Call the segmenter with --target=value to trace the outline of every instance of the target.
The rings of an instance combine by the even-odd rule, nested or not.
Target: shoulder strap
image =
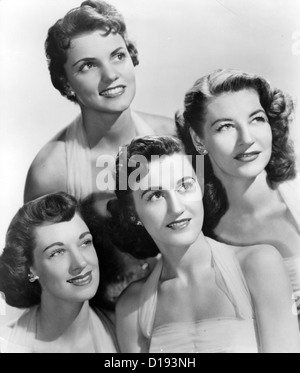
[[[100,308],[93,307],[93,309],[94,311],[102,322],[103,325],[107,332],[110,334],[115,345],[117,350],[117,352],[121,352],[119,347],[117,338],[116,333],[115,326],[111,320],[106,314],[103,310],[99,309]]]
[[[151,338],[155,317],[157,306],[157,295],[158,285],[161,275],[163,266],[163,262],[162,258],[160,258],[154,269],[145,283],[143,291],[140,299],[139,318],[139,323],[141,330],[143,334],[147,339]]]
[[[286,204],[292,215],[293,216],[298,229],[300,232],[300,175],[298,174],[296,178],[279,184],[278,187],[279,192],[282,198]]]
[[[83,126],[81,115],[79,115],[67,129],[66,134],[66,153],[67,175],[67,192],[79,200],[81,200],[93,193],[93,188],[91,162],[91,152],[87,140],[85,130]]]
[[[228,248],[225,245],[211,239],[207,239],[212,249],[213,261],[213,265],[215,270],[217,283],[221,289],[225,292],[235,309],[237,316],[243,319],[254,318],[253,306],[250,292],[239,262],[234,252]]]

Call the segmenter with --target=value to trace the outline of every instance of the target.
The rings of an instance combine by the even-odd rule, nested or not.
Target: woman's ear
[[[195,147],[195,148],[200,147],[204,147],[204,145],[201,139],[194,130],[190,127],[189,129],[191,138]]]
[[[33,267],[30,267],[29,269],[30,271],[28,275],[28,280],[30,283],[34,283],[35,281],[39,280],[39,277]]]
[[[33,264],[29,266],[29,270],[31,274],[32,273],[34,276],[38,276],[38,271],[34,263]]]
[[[191,138],[194,146],[197,151],[200,155],[204,155],[208,154],[207,149],[206,151],[205,146],[199,135],[190,127],[189,129]]]
[[[68,81],[66,84],[66,88],[68,96],[73,97],[77,96],[76,95],[75,92],[69,83]]]

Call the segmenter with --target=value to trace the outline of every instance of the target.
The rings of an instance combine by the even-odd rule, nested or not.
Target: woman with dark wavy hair
[[[7,303],[11,306],[26,310],[18,320],[0,329],[0,353],[39,353],[43,352],[64,353],[68,352],[75,353],[117,352],[113,329],[107,317],[98,309],[90,307],[89,302],[95,295],[99,284],[99,272],[98,259],[94,248],[91,234],[82,217],[81,207],[73,197],[63,192],[47,195],[24,205],[15,216],[11,223],[6,236],[6,246],[0,258],[0,291],[5,295]]]
[[[185,106],[183,114],[177,114],[178,134],[184,143],[187,154],[197,153],[205,156],[205,190],[204,197],[205,215],[204,230],[206,234],[220,241],[236,245],[270,244],[275,246],[285,260],[295,291],[300,291],[300,184],[296,169],[296,162],[293,147],[289,137],[289,128],[294,109],[292,99],[280,90],[271,88],[270,84],[261,76],[233,70],[219,70],[198,80],[185,96]]]
[[[91,202],[91,209],[103,217],[107,212],[106,206],[109,199],[114,197],[114,183],[105,183],[101,177],[101,172],[113,171],[114,161],[107,163],[107,159],[114,159],[122,145],[137,136],[156,134],[175,133],[175,123],[170,119],[133,111],[131,105],[136,92],[135,69],[139,62],[137,48],[128,38],[126,26],[123,17],[114,6],[100,0],[89,0],[83,2],[80,6],[69,11],[63,18],[58,20],[49,30],[45,45],[51,79],[54,87],[67,99],[79,105],[81,113],[72,123],[41,150],[31,166],[27,179],[25,191],[25,202],[45,194],[60,191],[65,191],[80,200],[88,198]],[[138,277],[147,274],[145,261],[137,261],[127,256],[122,258],[116,249],[105,247],[102,252],[103,262],[107,251],[108,261],[111,255],[116,258],[114,268],[110,268],[109,276],[115,284],[102,291],[108,303],[113,303],[119,292],[120,283],[130,281],[132,271]]]
[[[183,146],[177,138],[152,136],[133,140],[119,155],[116,165],[117,181],[117,200],[109,202],[113,221],[112,228],[116,233],[113,237],[117,239],[120,232],[124,231],[122,238],[131,237],[122,249],[138,257],[161,255],[155,268],[147,279],[135,282],[126,289],[116,304],[117,335],[122,352],[183,353],[189,352],[216,353],[299,352],[300,342],[297,318],[292,312],[292,289],[280,254],[270,245],[261,245],[244,247],[227,245],[206,237],[202,232],[203,214],[202,191],[190,159],[184,153]]]

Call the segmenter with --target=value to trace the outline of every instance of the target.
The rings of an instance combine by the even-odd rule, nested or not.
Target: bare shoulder
[[[258,245],[256,246],[237,248],[236,253],[237,257],[240,262],[241,268],[247,282],[249,288],[252,293],[262,292],[267,289],[276,287],[280,288],[289,284],[289,278],[282,257],[276,248],[270,245]]]
[[[118,300],[116,307],[116,314],[119,315],[123,314],[127,315],[132,314],[138,311],[139,307],[140,296],[141,296],[143,289],[145,281],[146,280],[140,280],[130,284],[123,292]]]
[[[276,248],[270,245],[254,245],[256,246],[242,247],[236,247],[234,248],[237,257],[243,269],[259,271],[258,270],[262,269],[266,270],[266,266],[271,264],[283,264],[283,260],[280,254]]]
[[[245,277],[252,276],[259,279],[259,276],[265,276],[275,271],[279,268],[284,268],[283,260],[279,252],[274,246],[265,244],[248,246],[235,246],[227,244],[214,240],[210,240],[212,245],[220,247],[219,250],[227,250],[235,256],[239,263],[243,273],[244,273]]]
[[[24,197],[24,201],[26,202],[52,192],[65,191],[66,179],[66,166],[65,143],[62,137],[56,137],[44,146],[39,152],[33,161],[28,172],[25,186]]]
[[[163,116],[157,115],[141,112],[137,112],[140,117],[147,123],[148,123],[157,135],[169,135],[176,136],[176,130],[175,121],[174,119]]]

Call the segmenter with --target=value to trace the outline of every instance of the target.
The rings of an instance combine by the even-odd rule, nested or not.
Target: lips
[[[102,96],[106,98],[113,98],[117,97],[121,95],[125,92],[126,86],[122,85],[114,87],[105,90],[101,92],[100,91],[100,96]]]
[[[67,281],[69,283],[76,286],[85,286],[91,283],[92,279],[92,271],[90,271],[83,275],[77,276]]]
[[[244,162],[249,162],[255,160],[259,156],[261,152],[259,151],[254,151],[252,152],[246,152],[238,154],[235,158],[236,160]]]
[[[169,228],[176,231],[184,229],[190,224],[191,219],[182,219],[173,222],[167,225],[167,228]]]

